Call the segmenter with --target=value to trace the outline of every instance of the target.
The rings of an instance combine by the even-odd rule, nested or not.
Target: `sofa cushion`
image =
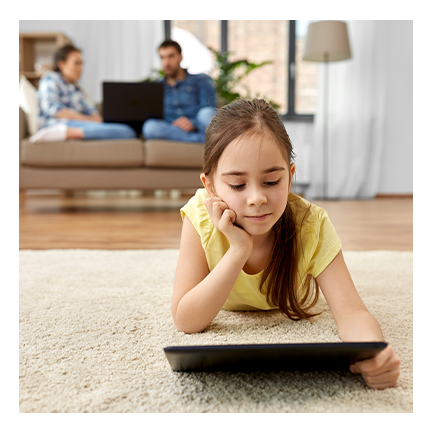
[[[145,151],[145,160],[144,165],[148,167],[167,168],[177,168],[202,169],[202,160],[204,152],[204,144],[200,143],[192,143],[164,140],[160,140],[148,140],[144,143]]]
[[[48,167],[76,167],[115,168],[138,167],[142,166],[144,158],[142,141],[138,139],[129,139],[127,140],[79,141],[75,140],[60,142],[46,142],[32,143],[27,140],[23,141],[21,154],[22,164],[29,166]]]

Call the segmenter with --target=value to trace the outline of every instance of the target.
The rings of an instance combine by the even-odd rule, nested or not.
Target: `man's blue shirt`
[[[216,91],[213,80],[207,75],[202,73],[195,75],[189,73],[185,69],[185,76],[184,80],[176,81],[175,86],[171,86],[163,79],[164,87],[164,118],[167,122],[171,123],[179,117],[184,116],[188,118],[196,129],[196,116],[199,110],[204,107],[217,107],[217,100]]]

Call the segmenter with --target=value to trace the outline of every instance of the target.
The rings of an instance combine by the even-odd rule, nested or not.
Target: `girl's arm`
[[[325,297],[337,324],[339,337],[344,341],[354,342],[371,341],[383,341],[383,334],[377,321],[368,311],[357,292],[344,260],[341,250],[330,264],[316,279],[317,283]],[[388,387],[395,386],[399,375],[399,358],[388,345],[387,348],[371,359],[355,363],[351,368],[351,371],[361,373],[369,386],[373,388],[382,389]]]
[[[217,265],[210,273],[204,251],[201,244],[200,238],[190,220],[185,216],[182,229],[180,252],[176,272],[172,302],[172,313],[177,329],[186,333],[201,332],[216,316],[224,304],[250,253],[246,245],[244,249],[231,246]]]
[[[360,297],[355,287],[343,257],[341,249],[338,254],[325,270],[318,276],[316,280],[326,299],[337,324],[339,337],[344,341],[354,342],[371,341],[383,341],[383,337],[382,332],[378,323],[375,319],[368,311]]]

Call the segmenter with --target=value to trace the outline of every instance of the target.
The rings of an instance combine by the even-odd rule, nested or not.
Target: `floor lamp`
[[[351,58],[351,54],[346,22],[339,21],[319,21],[309,24],[306,39],[303,58],[304,60],[324,63],[324,115],[323,138],[323,199],[328,199],[328,170],[329,168],[328,149],[328,63],[331,62],[345,60]]]

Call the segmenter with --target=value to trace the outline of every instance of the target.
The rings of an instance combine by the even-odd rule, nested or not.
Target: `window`
[[[221,21],[215,20],[173,20],[171,23],[171,34],[173,39],[179,43],[182,47],[183,60],[181,66],[193,74],[197,74],[203,72],[213,76],[214,62],[214,57],[208,48],[209,46],[215,50],[220,50],[221,44]]]
[[[256,69],[241,80],[236,89],[241,95],[260,95],[280,106],[279,110],[284,119],[299,121],[313,121],[316,104],[316,84],[317,72],[315,63],[302,60],[305,39],[308,25],[311,21],[274,20],[264,20],[194,21],[165,21],[166,38],[170,37],[171,25],[193,34],[203,45],[222,51],[227,50],[231,52],[230,60],[244,59],[256,63],[270,60],[274,62]],[[212,76],[212,71],[207,72]]]
[[[287,44],[288,40],[288,21],[272,20],[229,20],[228,25],[228,50],[233,54],[229,57],[233,61],[246,58],[249,62],[258,63],[271,60],[272,64],[265,65],[252,71],[249,75],[245,76],[236,87],[237,91],[244,96],[248,94],[261,96],[280,105],[279,112],[284,115],[288,112],[288,86],[287,82],[288,56]]]
[[[295,95],[294,112],[298,115],[314,115],[316,108],[317,84],[317,67],[315,62],[305,61],[302,59],[304,51],[307,28],[312,21],[292,21],[290,22],[295,22],[295,27],[294,31],[295,37],[295,67],[296,71],[295,86]]]

